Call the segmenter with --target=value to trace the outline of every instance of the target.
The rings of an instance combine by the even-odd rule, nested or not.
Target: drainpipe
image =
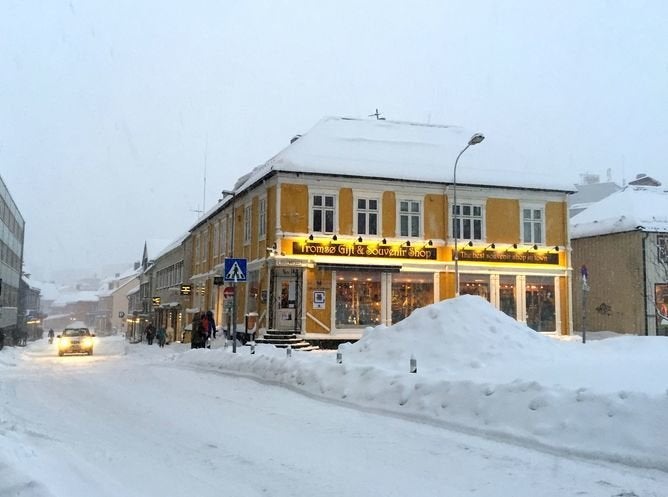
[[[644,308],[644,318],[645,336],[648,336],[648,308],[647,303],[648,299],[647,292],[647,274],[646,251],[646,242],[649,236],[649,232],[645,232],[642,243],[642,249],[643,271],[643,286]],[[643,227],[638,225],[637,229],[641,230]]]

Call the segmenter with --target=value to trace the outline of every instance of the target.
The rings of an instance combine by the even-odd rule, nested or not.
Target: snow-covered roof
[[[98,302],[99,300],[98,296],[96,291],[77,291],[73,292],[69,292],[61,293],[58,297],[53,303],[53,307],[58,307],[65,306],[72,303],[81,302]]]
[[[668,232],[668,191],[662,187],[640,186],[626,186],[626,187],[593,204],[585,210],[570,219],[570,231],[572,239],[637,230],[656,232]]]
[[[172,250],[180,246],[190,233],[187,231],[181,235],[171,242],[152,258],[155,260],[166,254]]]
[[[160,254],[165,248],[171,244],[173,240],[169,239],[146,239],[145,241],[146,253],[149,260],[154,260],[158,254]]]
[[[467,144],[474,132],[458,126],[435,125],[406,122],[335,117],[326,117],[317,123],[313,128],[265,163],[255,168],[235,191],[240,192],[271,172],[276,171],[379,178],[444,183],[452,183],[454,178],[454,164],[458,155]],[[531,164],[508,144],[493,136],[487,136],[483,143],[471,147],[460,159],[457,169],[457,184],[524,188],[568,192],[575,191],[572,182],[561,178],[556,164]]]

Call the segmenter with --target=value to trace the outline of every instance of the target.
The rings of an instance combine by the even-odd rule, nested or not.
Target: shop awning
[[[323,270],[346,271],[382,272],[400,272],[402,265],[363,265],[328,263],[317,263],[315,268]]]

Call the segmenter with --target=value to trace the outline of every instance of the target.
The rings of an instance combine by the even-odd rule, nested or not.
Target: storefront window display
[[[381,288],[380,273],[343,271],[338,271],[336,278],[336,328],[374,326],[381,323]]]
[[[392,324],[396,323],[406,318],[416,309],[433,303],[434,299],[434,286],[432,276],[419,273],[398,273],[392,275],[391,295],[392,295],[391,311],[392,315]]]
[[[511,317],[517,319],[516,285],[516,276],[502,275],[499,278],[499,303],[501,311]]]
[[[489,301],[490,299],[490,279],[488,275],[461,274],[460,277],[460,295],[477,295]]]
[[[526,322],[528,326],[536,331],[543,332],[556,332],[555,297],[554,278],[550,277],[528,277],[526,279]]]
[[[656,334],[662,336],[668,336],[668,284],[655,284],[656,320]]]

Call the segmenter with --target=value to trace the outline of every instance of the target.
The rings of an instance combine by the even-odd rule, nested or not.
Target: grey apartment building
[[[1,176],[0,177],[0,326],[5,332],[10,331],[18,325],[19,308],[19,290],[22,266],[25,222],[21,214]]]

